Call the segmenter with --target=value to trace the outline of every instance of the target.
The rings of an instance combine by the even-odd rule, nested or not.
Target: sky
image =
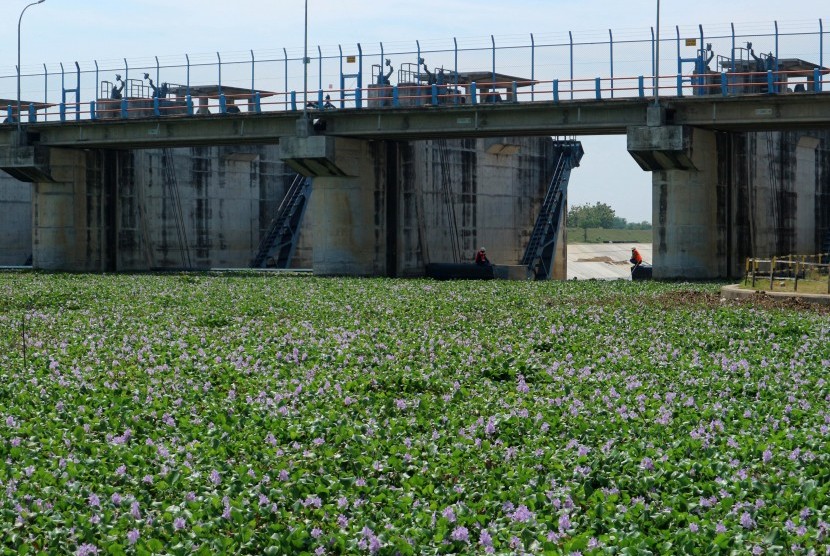
[[[52,68],[63,62],[68,69],[76,61],[88,68],[97,59],[104,67],[124,58],[150,63],[155,55],[164,60],[179,59],[187,52],[193,59],[206,59],[220,52],[223,57],[244,57],[252,49],[257,53],[288,52],[289,58],[302,55],[304,34],[304,2],[300,0],[132,0],[115,2],[108,0],[49,0],[26,9],[21,28],[21,65],[23,73],[40,71],[43,63]],[[320,46],[324,53],[337,51],[337,45],[377,45],[382,42],[389,51],[412,52],[417,39],[425,50],[436,45],[451,45],[454,37],[463,45],[488,45],[492,37],[500,45],[528,43],[531,32],[536,40],[557,43],[571,31],[578,40],[607,41],[609,28],[618,41],[646,38],[656,23],[657,0],[393,0],[378,2],[366,0],[308,0],[308,41],[311,54]],[[661,37],[673,36],[678,25],[683,37],[695,35],[698,24],[709,34],[729,34],[730,23],[750,33],[770,33],[776,20],[782,32],[818,32],[819,19],[823,19],[825,50],[830,50],[830,2],[823,0],[683,1],[663,0],[660,4]],[[569,187],[569,204],[607,202],[622,217],[632,221],[651,220],[651,175],[641,170],[625,150],[625,136],[581,137],[585,152],[581,166],[573,171]],[[5,16],[0,22],[0,97],[13,96],[17,49],[17,17],[30,0],[3,0]],[[818,62],[818,38],[808,46],[783,43],[782,57],[803,57]],[[618,74],[643,63],[643,52],[635,54],[621,47],[615,57]],[[676,71],[676,53],[672,42],[661,47],[661,76]],[[558,60],[541,60],[537,66],[567,79],[567,54],[563,52]],[[485,67],[467,67],[462,69],[487,69],[486,62],[468,57],[464,62]],[[577,72],[595,76],[601,70],[580,65]],[[755,46],[766,52],[768,44]]]

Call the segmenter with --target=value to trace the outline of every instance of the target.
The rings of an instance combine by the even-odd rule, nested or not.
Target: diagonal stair
[[[267,231],[260,243],[256,254],[250,264],[250,268],[289,268],[296,246],[300,228],[311,191],[311,179],[297,174],[288,190],[279,207],[276,216],[271,222]]]
[[[578,165],[584,152],[580,142],[572,141],[555,141],[556,162],[551,180],[524,255],[520,264],[527,266],[529,270],[533,271],[537,280],[550,279],[552,275],[556,247],[557,233],[564,216],[567,188],[571,170]]]

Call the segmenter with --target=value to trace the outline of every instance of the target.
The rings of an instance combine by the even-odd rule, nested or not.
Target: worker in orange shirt
[[[630,263],[633,265],[632,272],[639,266],[643,263],[643,259],[636,247],[631,247],[631,254]]]

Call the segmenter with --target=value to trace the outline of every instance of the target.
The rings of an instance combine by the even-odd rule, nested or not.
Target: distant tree
[[[626,219],[621,217],[617,217],[615,216],[612,223],[611,228],[614,229],[626,229],[628,224]]]
[[[576,227],[585,229],[590,228],[610,228],[614,227],[616,216],[614,209],[609,205],[604,203],[597,202],[593,205],[588,204],[580,205],[575,205],[569,208],[568,215],[568,225],[572,227]]]

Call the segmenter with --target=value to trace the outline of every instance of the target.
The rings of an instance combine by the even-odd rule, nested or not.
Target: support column
[[[314,274],[325,275],[373,276],[388,274],[387,241],[385,231],[386,221],[385,182],[386,146],[381,143],[321,136],[281,138],[281,158],[303,175],[313,178],[313,191],[307,211],[312,222],[313,262]]]
[[[653,252],[654,278],[706,279],[725,277],[727,272],[725,253],[721,253],[722,247],[723,230],[718,221],[718,157],[715,134],[708,131],[693,129],[691,160],[698,170],[686,170],[676,169],[653,172],[652,201],[652,216],[654,225]]]
[[[725,246],[726,231],[719,218],[718,153],[715,132],[677,126],[633,128],[628,134],[628,150],[642,168],[653,172],[652,200],[653,242],[653,274],[655,278],[706,279],[725,277],[727,273]]]
[[[85,151],[50,149],[50,170],[52,181],[35,181],[32,200],[33,250],[33,267],[37,269],[88,272],[115,270],[114,261],[115,246],[108,248],[108,244],[114,241],[114,236],[108,232],[108,223],[114,226],[114,218],[107,212],[107,206],[114,202],[114,194],[107,195],[102,177],[102,163],[104,156],[101,151]]]

